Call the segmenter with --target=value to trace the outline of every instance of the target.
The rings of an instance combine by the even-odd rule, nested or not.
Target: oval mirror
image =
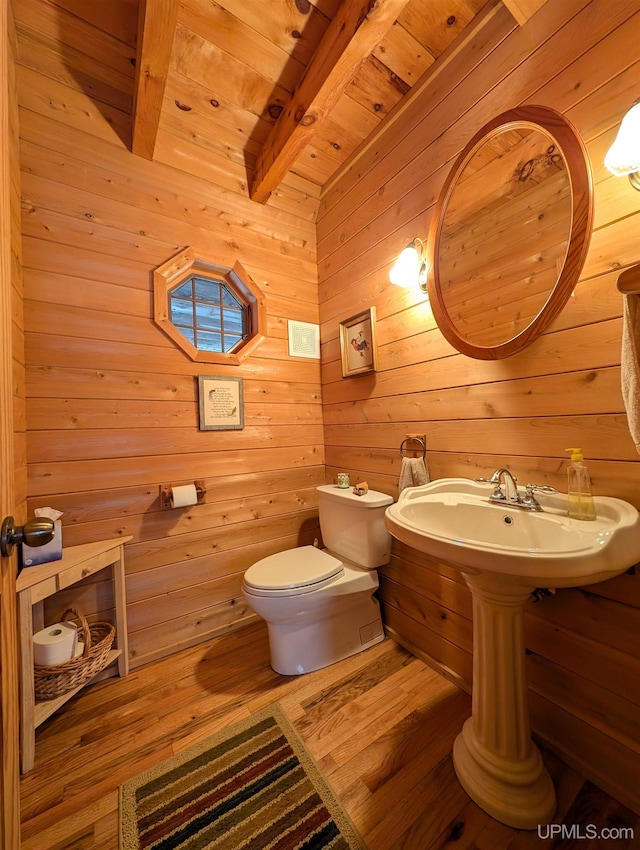
[[[538,337],[561,311],[578,280],[587,253],[593,217],[592,181],[586,150],[576,130],[561,114],[542,106],[523,106],[501,114],[480,130],[461,153],[441,191],[429,238],[430,267],[429,294],[436,322],[446,339],[461,353],[480,359],[499,359],[515,354]]]

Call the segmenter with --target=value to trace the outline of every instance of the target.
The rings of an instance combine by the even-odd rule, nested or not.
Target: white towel
[[[421,485],[429,482],[429,475],[424,458],[415,458],[403,457],[399,481],[399,493],[407,488]]]
[[[622,393],[627,415],[629,429],[637,450],[640,454],[640,295],[628,294],[623,296],[623,320],[621,366],[621,373]]]

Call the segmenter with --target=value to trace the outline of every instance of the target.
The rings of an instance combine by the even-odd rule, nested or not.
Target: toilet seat
[[[344,565],[341,561],[328,553],[313,546],[305,546],[284,551],[264,558],[252,565],[244,574],[244,588],[248,593],[258,596],[293,596],[311,592],[329,585],[344,573]]]

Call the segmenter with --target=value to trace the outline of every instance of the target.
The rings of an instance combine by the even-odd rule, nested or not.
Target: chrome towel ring
[[[406,443],[419,443],[422,449],[422,459],[424,460],[426,457],[426,448],[425,443],[422,438],[418,437],[406,437],[402,442],[400,446],[400,456],[404,458],[408,456],[403,453]]]

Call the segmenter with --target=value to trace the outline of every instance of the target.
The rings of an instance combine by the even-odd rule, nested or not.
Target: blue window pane
[[[171,297],[175,297],[192,298],[192,284],[191,279],[177,288],[171,291]]]
[[[241,341],[242,337],[225,334],[224,337],[224,352],[226,353],[230,351]]]
[[[244,328],[243,314],[240,311],[228,309],[224,311],[224,327],[225,331],[233,334],[242,335]]]
[[[179,329],[185,338],[195,345],[195,333],[192,328],[188,328],[180,327]]]
[[[172,297],[170,302],[171,312],[171,321],[175,324],[193,326],[193,302],[182,300]]]
[[[197,338],[197,348],[200,350],[210,351],[220,353],[223,351],[222,344],[222,334],[198,331]]]
[[[197,303],[195,308],[196,312],[196,325],[199,329],[216,330],[221,330],[222,315],[220,307],[217,307],[206,304]]]
[[[208,279],[194,278],[195,288],[195,297],[197,301],[220,304],[221,286],[219,281],[207,280]]]
[[[225,286],[222,286],[223,305],[238,308],[242,309],[243,305],[235,295]]]

